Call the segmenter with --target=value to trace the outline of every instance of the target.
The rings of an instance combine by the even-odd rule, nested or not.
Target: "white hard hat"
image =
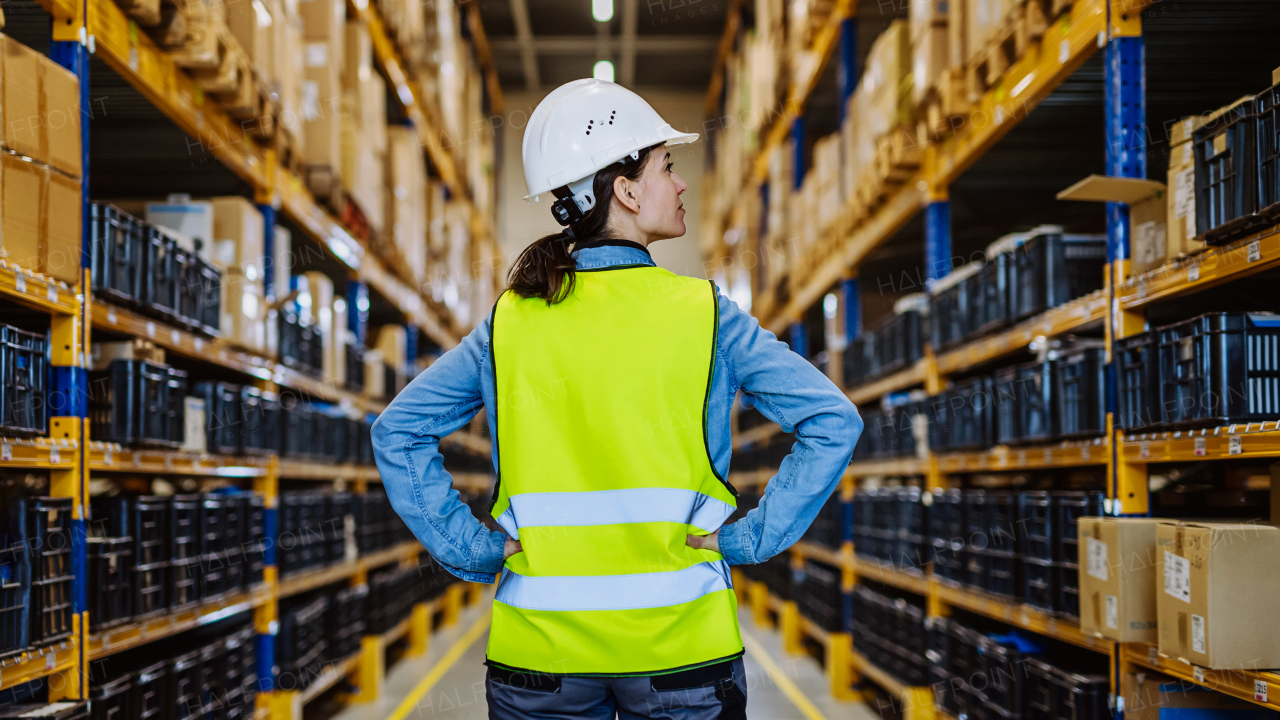
[[[682,133],[675,130],[639,95],[615,83],[589,78],[566,83],[548,94],[532,113],[523,138],[522,157],[528,194],[525,201],[562,186],[569,186],[578,209],[584,213],[596,204],[591,182],[597,171],[627,156],[638,157],[639,150],[665,142],[671,145],[693,142],[699,138],[698,133]]]

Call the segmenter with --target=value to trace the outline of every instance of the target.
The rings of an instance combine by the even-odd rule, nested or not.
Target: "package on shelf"
[[[440,62],[440,71],[438,87],[440,117],[444,134],[456,141],[463,136],[462,118],[468,54],[464,50],[464,44],[460,34],[461,25],[457,3],[436,3],[436,21],[438,29]]]
[[[304,0],[298,4],[303,23],[303,79],[301,84],[304,160],[310,166],[329,169],[324,181],[330,183],[338,175],[341,164],[341,82],[340,73],[345,61],[345,3],[340,0]],[[319,188],[313,181],[312,191],[327,196],[330,187]]]
[[[386,228],[401,256],[407,263],[412,277],[418,280],[425,279],[427,252],[427,194],[425,165],[418,135],[412,126],[395,126],[387,129],[388,137],[386,211],[385,216]]]
[[[950,60],[948,42],[949,32],[944,19],[943,24],[926,26],[918,36],[913,33],[911,42],[912,62],[912,103],[917,105],[924,100],[937,81],[950,68]],[[929,3],[936,4],[938,0],[924,0]]]
[[[758,33],[771,39],[776,38],[780,41],[785,30],[786,10],[786,0],[754,0],[755,20],[755,25]]]
[[[251,279],[247,273],[237,268],[225,268],[223,272],[221,329],[223,337],[234,344],[256,353],[266,355],[270,350],[266,331],[267,309],[262,278],[260,274]]]
[[[303,29],[301,17],[296,13],[296,2],[295,8],[291,13],[286,6],[273,26],[273,38],[277,49],[274,55],[276,65],[277,91],[279,103],[278,125],[288,136],[288,144],[296,156],[305,157],[305,135],[302,116],[303,104],[302,85],[305,73]]]
[[[373,147],[372,134],[362,126],[357,114],[344,111],[341,115],[341,154],[340,175],[346,196],[356,204],[364,215],[370,228],[376,233],[381,233],[385,227],[385,154]]]
[[[337,356],[332,352],[335,337],[332,310],[335,298],[333,280],[319,271],[309,271],[298,277],[299,294],[297,304],[299,308],[300,320],[317,328],[319,332],[322,349],[322,374],[325,379],[336,377],[334,362]]]
[[[839,218],[844,198],[841,177],[841,134],[833,133],[815,141],[813,152],[813,172],[816,177],[816,205],[817,225],[820,231],[824,232]]]
[[[910,43],[907,22],[896,19],[874,42],[867,57],[865,68],[856,92],[865,94],[864,114],[859,117],[860,122],[873,137],[877,138],[910,119],[911,76],[912,66]]]
[[[166,354],[164,349],[147,340],[139,338],[134,338],[126,341],[104,342],[94,342],[91,346],[90,366],[92,370],[104,370],[108,369],[112,361],[117,359],[132,360],[141,360],[164,365]]]
[[[788,36],[787,41],[789,57],[796,58],[811,45],[815,37],[827,20],[835,4],[834,0],[793,0],[787,3],[788,18],[787,27]]]
[[[25,161],[20,156],[0,152],[0,257],[11,263],[73,285],[81,280],[81,224],[82,202],[80,181],[42,163]]]
[[[6,35],[0,35],[0,99],[5,121],[0,132],[0,142],[10,150],[56,169],[74,179],[81,176],[81,115],[79,107],[79,85],[76,76],[33,49]]]
[[[398,368],[407,366],[407,349],[408,343],[406,326],[390,323],[379,328],[374,347],[381,353],[383,361]]]
[[[146,221],[170,231],[181,247],[195,253],[206,262],[211,261],[214,233],[213,204],[208,201],[194,201],[188,195],[174,194],[169,196],[165,202],[147,202],[145,209]]]
[[[184,437],[181,449],[190,452],[207,453],[206,406],[203,398],[187,396],[184,399]]]
[[[1132,232],[1131,241],[1132,268],[1134,272],[1147,272],[1181,255],[1181,249],[1168,242],[1166,185],[1153,180],[1092,175],[1057,194],[1058,199],[1124,203],[1129,206]]]
[[[360,82],[373,74],[373,54],[372,39],[367,25],[361,18],[346,21],[344,28],[344,58],[341,74],[341,82],[344,89],[355,89],[359,87]]]
[[[185,37],[180,47],[175,48],[170,56],[179,67],[190,69],[217,69],[225,53],[225,40],[226,26],[225,3],[220,0],[179,0],[179,7],[182,13],[182,22],[185,27]]]
[[[383,365],[383,357],[382,352],[376,349],[366,349],[364,356],[364,395],[373,398],[382,398],[386,393],[385,381],[386,377]]]
[[[186,5],[191,0],[142,0],[140,4],[151,6],[158,12],[158,16],[149,14],[141,19],[130,10],[126,9],[146,30],[149,35],[160,48],[171,51],[183,48],[189,41]],[[152,20],[157,21],[150,25]]]
[[[1102,516],[1078,518],[1077,525],[1079,536],[1078,552],[1080,614],[1082,631],[1120,642],[1156,642],[1158,638],[1156,602],[1156,530],[1160,520],[1156,518],[1122,518]]]
[[[953,0],[910,0],[908,11],[910,30],[910,36],[913,41],[927,34],[935,28],[945,28],[948,21],[948,9]]]
[[[336,387],[341,387],[345,385],[347,377],[347,358],[346,351],[347,345],[353,342],[352,335],[348,327],[348,316],[346,299],[340,297],[334,297],[331,308],[332,341],[326,345],[326,356],[322,361],[328,369],[324,378],[326,382],[331,383]]]
[[[1207,247],[1202,239],[1197,239],[1196,219],[1196,176],[1192,135],[1226,110],[1242,101],[1237,101],[1226,108],[1208,115],[1187,117],[1173,124],[1170,130],[1170,144],[1167,183],[1167,210],[1168,224],[1167,241],[1170,252],[1186,255],[1191,255],[1202,251]]]
[[[749,101],[746,118],[753,121],[754,126],[759,127],[770,112],[777,106],[780,93],[782,42],[783,38],[780,29],[775,32],[764,32],[758,31],[749,36],[747,47],[749,86],[748,91]]]
[[[270,271],[273,282],[273,292],[270,297],[271,301],[287,296],[290,291],[290,279],[294,263],[292,251],[292,236],[290,230],[277,224],[273,230],[273,239],[271,257],[272,263]]]
[[[967,65],[973,62],[977,62],[986,50],[991,36],[1000,29],[1008,11],[1008,0],[956,0],[950,7],[949,25],[955,27],[958,32],[953,31],[951,38],[959,40],[959,65]]]
[[[1130,720],[1168,720],[1172,718],[1185,718],[1189,720],[1212,720],[1230,718],[1234,720],[1274,720],[1275,712],[1219,692],[1155,672],[1126,672],[1122,677],[1120,690],[1123,697],[1124,717]]]
[[[254,72],[268,87],[272,87],[276,79],[276,63],[274,55],[275,49],[273,26],[276,19],[273,14],[271,0],[224,0],[227,27],[233,37],[249,60]]]
[[[1156,572],[1153,579],[1158,584],[1157,607],[1160,652],[1210,669],[1248,669],[1280,667],[1280,626],[1274,621],[1274,600],[1280,592],[1280,527],[1255,523],[1204,522],[1165,520],[1156,527]]]
[[[119,0],[117,3],[123,11],[136,21],[141,26],[150,28],[160,24],[162,17],[160,0]]]
[[[240,196],[215,197],[211,201],[213,212],[213,242],[212,255],[214,263],[226,269],[233,269],[245,275],[248,280],[261,283],[263,277],[265,228],[262,214],[252,202]]]

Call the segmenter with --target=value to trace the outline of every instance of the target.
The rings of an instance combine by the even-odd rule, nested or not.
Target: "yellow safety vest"
[[[489,662],[510,668],[560,674],[645,675],[708,664],[739,656],[743,649],[728,565],[718,552],[688,548],[686,534],[705,535],[716,531],[736,508],[735,493],[711,465],[706,437],[706,405],[714,364],[718,314],[715,285],[646,265],[578,272],[573,293],[556,305],[506,292],[499,298],[491,318],[491,353],[496,389],[498,484],[492,515],[524,549],[507,560],[498,581],[488,651]]]

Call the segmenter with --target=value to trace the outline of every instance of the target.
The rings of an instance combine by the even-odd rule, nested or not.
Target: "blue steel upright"
[[[1144,39],[1140,36],[1114,38],[1107,43],[1105,63],[1105,106],[1106,168],[1108,177],[1146,178],[1146,141]],[[1108,262],[1130,258],[1130,227],[1128,206],[1122,203],[1107,203],[1108,249]]]
[[[369,302],[366,284],[356,281],[349,281],[347,287],[348,329],[352,332],[358,345],[363,346],[366,340]]]
[[[260,203],[255,206],[261,214],[263,219],[264,235],[264,254],[263,265],[264,289],[266,297],[275,299],[275,242],[276,210],[272,205]]]
[[[845,312],[844,325],[845,336],[849,342],[861,336],[862,328],[860,293],[860,284],[858,278],[848,278],[841,281],[842,300]]]
[[[941,279],[950,273],[952,261],[952,233],[951,210],[949,200],[944,199],[930,202],[926,205],[924,222],[925,238],[925,256],[926,266],[925,270],[926,286],[930,287],[934,281]]]
[[[805,136],[804,119],[801,115],[794,119],[791,129],[791,137],[794,142],[793,163],[793,190],[801,189],[806,169],[805,164]]]
[[[854,94],[859,78],[857,72],[857,34],[858,26],[856,18],[851,17],[842,20],[836,59],[837,64],[838,120],[842,125],[847,115],[847,107],[848,99]]]

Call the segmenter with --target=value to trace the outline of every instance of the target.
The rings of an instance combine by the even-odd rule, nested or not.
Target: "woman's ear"
[[[614,183],[614,193],[620,203],[629,209],[634,212],[638,212],[640,207],[637,195],[639,191],[638,184],[631,181],[624,177],[620,176],[615,178]]]

